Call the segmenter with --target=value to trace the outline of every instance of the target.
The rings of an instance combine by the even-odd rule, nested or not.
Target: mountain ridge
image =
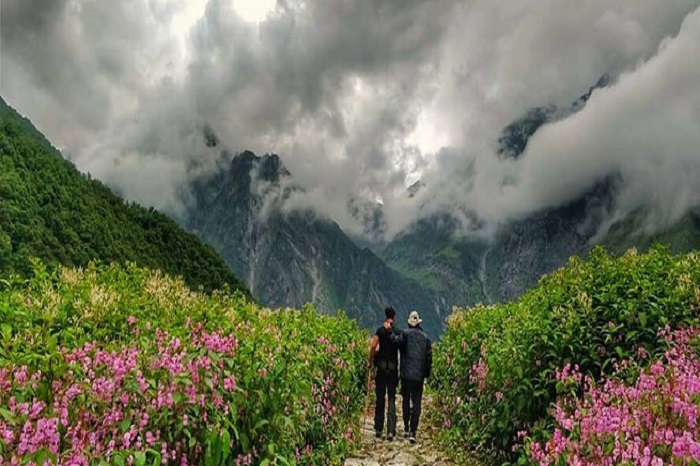
[[[482,302],[488,303],[515,298],[537,283],[540,277],[564,265],[570,256],[586,256],[598,243],[618,254],[634,246],[645,251],[656,241],[668,244],[675,253],[700,248],[700,207],[690,211],[677,222],[658,231],[644,231],[647,214],[643,208],[617,219],[612,214],[616,206],[616,199],[622,179],[614,173],[599,181],[580,197],[558,207],[547,208],[501,225],[496,234],[485,240],[466,237],[450,225],[457,221],[448,210],[419,220],[377,251],[388,265],[409,276],[427,276],[426,285],[454,305],[467,306]],[[498,140],[497,156],[516,159],[523,156],[530,138],[544,125],[583,109],[595,90],[608,86],[613,79],[606,73],[585,93],[567,107],[559,108],[553,105],[533,108],[504,128]]]
[[[436,337],[442,330],[444,313],[449,309],[434,292],[428,291],[417,282],[403,276],[389,267],[371,249],[358,247],[332,219],[321,216],[309,209],[286,209],[285,202],[293,192],[304,190],[295,184],[292,176],[277,155],[269,154],[259,157],[248,150],[234,156],[222,153],[222,170],[194,181],[190,188],[194,200],[182,225],[214,247],[237,274],[245,279],[252,293],[261,303],[273,307],[299,307],[309,302],[326,314],[341,309],[367,327],[372,327],[382,320],[384,306],[391,305],[405,315],[411,310],[419,310],[423,316],[426,330]]]

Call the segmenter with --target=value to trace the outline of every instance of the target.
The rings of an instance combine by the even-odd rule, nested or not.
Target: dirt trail
[[[397,394],[397,433],[400,435],[391,442],[384,439],[376,439],[373,427],[373,419],[374,411],[373,406],[366,417],[362,431],[362,445],[360,451],[353,457],[346,460],[343,466],[421,466],[425,465],[448,466],[455,465],[438,448],[435,437],[437,432],[427,421],[427,414],[433,409],[431,396],[424,396],[421,417],[417,435],[417,443],[412,445],[403,435],[403,425],[401,405],[401,396]]]

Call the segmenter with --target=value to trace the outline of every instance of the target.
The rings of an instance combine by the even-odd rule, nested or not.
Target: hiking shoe
[[[386,440],[390,442],[393,441],[394,437],[395,437],[394,434],[390,434],[392,433],[388,434]]]
[[[404,438],[409,438],[410,434],[409,430],[405,430],[404,433]]]
[[[379,439],[382,438],[382,431],[375,431],[375,437]]]
[[[408,439],[411,444],[415,444],[416,442],[416,437],[415,433],[410,433],[409,437]]]

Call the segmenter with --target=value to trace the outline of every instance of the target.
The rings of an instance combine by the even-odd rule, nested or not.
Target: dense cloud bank
[[[291,202],[313,206],[330,215],[351,233],[364,231],[348,207],[382,201],[387,236],[397,233],[418,217],[446,207],[461,215],[466,229],[489,226],[573,199],[612,173],[624,180],[616,215],[651,204],[658,225],[675,220],[688,206],[700,204],[700,88],[700,0],[515,0],[510,2],[437,0],[373,1],[281,0],[261,24],[246,22],[237,12],[235,0],[133,0],[113,2],[78,0],[4,0],[2,4],[2,96],[34,121],[81,168],[106,181],[128,197],[177,214],[185,197],[188,178],[214,169],[221,148],[279,153],[305,192]],[[611,86],[594,91],[585,109],[541,128],[517,161],[495,156],[500,130],[534,106],[566,105],[581,95],[606,72],[614,78]],[[216,147],[206,144],[204,127],[211,128],[221,141]],[[426,185],[413,197],[405,189],[420,177]]]

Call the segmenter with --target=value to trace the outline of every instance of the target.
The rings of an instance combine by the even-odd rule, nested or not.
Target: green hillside
[[[700,249],[700,210],[696,209],[692,210],[686,214],[677,222],[673,225],[652,235],[646,234],[644,229],[648,212],[641,209],[625,219],[612,225],[601,244],[609,250],[614,252],[621,253],[632,247],[642,250],[646,250],[655,242],[668,245],[672,252],[681,253]]]
[[[188,285],[210,290],[228,285],[232,290],[245,289],[212,248],[204,245],[193,235],[186,233],[173,221],[153,209],[147,209],[133,203],[126,203],[101,183],[81,173],[56,150],[36,128],[0,99],[0,274],[5,275],[13,272],[25,276],[31,271],[31,258],[35,257],[50,265],[83,266],[93,259],[108,262],[134,262],[141,266],[162,270],[173,275],[181,275]]]

